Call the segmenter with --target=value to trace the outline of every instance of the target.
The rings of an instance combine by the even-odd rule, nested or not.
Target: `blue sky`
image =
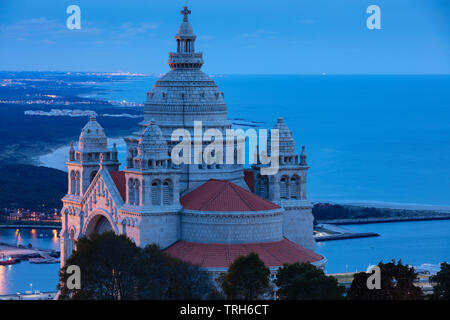
[[[168,53],[176,48],[174,37],[181,20],[180,11],[186,2],[192,11],[190,19],[197,37],[196,50],[204,52],[205,63],[203,70],[213,74],[450,74],[450,1],[446,0],[263,0],[254,1],[242,0],[219,1],[215,0],[111,0],[107,1],[99,0],[0,0],[0,70],[122,71],[127,72],[160,73],[168,71],[167,61]],[[81,9],[81,30],[67,30],[66,25],[66,7],[76,3]],[[381,8],[381,30],[369,30],[366,26],[366,8],[373,3]]]

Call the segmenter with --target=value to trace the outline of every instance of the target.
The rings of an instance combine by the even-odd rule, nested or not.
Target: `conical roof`
[[[152,120],[144,131],[138,145],[138,155],[141,159],[152,160],[161,160],[169,158],[168,153],[168,145],[166,140],[163,136],[163,134],[159,126]]]
[[[82,128],[81,133],[79,139],[79,149],[86,151],[103,151],[107,149],[107,138],[104,130],[101,125],[97,122],[95,117],[91,116],[87,124]]]
[[[181,198],[180,201],[184,209],[203,211],[230,212],[239,212],[258,211],[275,210],[280,208],[279,206],[251,192],[244,189],[229,181],[225,180],[210,179],[210,180]]]
[[[287,126],[284,122],[283,118],[279,117],[273,129],[277,129],[279,133],[278,135],[279,155],[295,155],[295,142],[293,138],[291,130]],[[268,148],[269,154],[271,149],[271,134],[269,131],[268,144]]]
[[[183,21],[178,30],[178,31],[177,35],[181,37],[195,37],[192,26],[191,26],[189,22],[185,22]]]

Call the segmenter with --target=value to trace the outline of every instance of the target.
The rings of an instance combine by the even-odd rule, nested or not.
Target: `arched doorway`
[[[104,232],[111,231],[115,231],[109,220],[104,216],[100,214],[98,214],[92,218],[88,223],[86,230],[85,235],[88,236],[93,233],[97,233],[100,234]]]

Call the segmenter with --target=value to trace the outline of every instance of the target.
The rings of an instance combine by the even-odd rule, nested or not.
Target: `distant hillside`
[[[429,216],[445,216],[448,214],[427,210],[399,209],[381,208],[367,207],[348,205],[343,205],[324,203],[316,203],[312,209],[312,213],[315,219],[315,224],[318,220],[323,222],[325,221],[329,221],[329,223],[337,223],[338,220],[355,220],[362,219],[360,220],[375,218],[409,218]]]
[[[30,165],[14,164],[0,165],[0,208],[23,208],[42,211],[46,210],[60,209],[62,205],[61,199],[67,190],[67,173],[55,169],[44,167],[39,167]]]

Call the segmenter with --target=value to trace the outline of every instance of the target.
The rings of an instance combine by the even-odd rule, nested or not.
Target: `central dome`
[[[152,119],[156,120],[168,142],[174,129],[183,128],[193,132],[194,121],[202,121],[203,127],[212,127],[224,131],[232,126],[227,119],[227,109],[224,99],[224,93],[220,91],[215,82],[206,74],[200,70],[203,64],[202,52],[195,52],[194,46],[196,37],[188,20],[189,11],[186,7],[182,12],[183,20],[175,37],[177,44],[177,51],[169,53],[169,64],[171,71],[162,76],[154,85],[152,91],[147,93],[147,99],[145,103],[144,114],[145,118],[141,125],[142,127]]]
[[[185,128],[193,131],[194,121],[202,121],[204,127],[212,127],[220,129],[230,128],[231,126],[227,119],[227,108],[224,99],[224,94],[219,89],[215,82],[207,75],[199,70],[188,70],[178,69],[169,72],[157,81],[154,86],[152,91],[148,94],[144,112],[146,122],[152,119],[156,120],[165,135],[167,140],[169,140],[173,130],[180,128]]]
[[[168,63],[171,70],[156,81],[151,91],[147,93],[147,97],[144,108],[144,119],[140,124],[140,130],[127,140],[127,147],[132,155],[137,147],[138,141],[143,134],[150,121],[156,121],[162,133],[163,137],[168,143],[170,155],[172,149],[179,141],[172,141],[172,135],[178,128],[189,132],[191,141],[203,138],[196,135],[201,131],[194,130],[194,124],[201,123],[201,130],[202,134],[207,130],[212,128],[220,131],[225,138],[227,129],[233,127],[227,118],[227,108],[224,98],[224,93],[220,91],[216,83],[205,73],[200,70],[203,64],[202,52],[195,52],[195,45],[196,37],[188,20],[189,10],[185,7],[182,12],[183,20],[175,36],[176,42],[176,52],[170,52]],[[194,156],[194,152],[190,152],[191,162],[181,164],[180,190],[183,195],[211,179],[225,179],[247,189],[243,176],[243,164],[226,164],[225,159],[214,164],[206,164],[205,160],[196,161],[198,154]],[[204,142],[202,147],[204,148],[210,143]],[[187,135],[183,135],[183,142]],[[223,149],[225,150],[225,139]]]

